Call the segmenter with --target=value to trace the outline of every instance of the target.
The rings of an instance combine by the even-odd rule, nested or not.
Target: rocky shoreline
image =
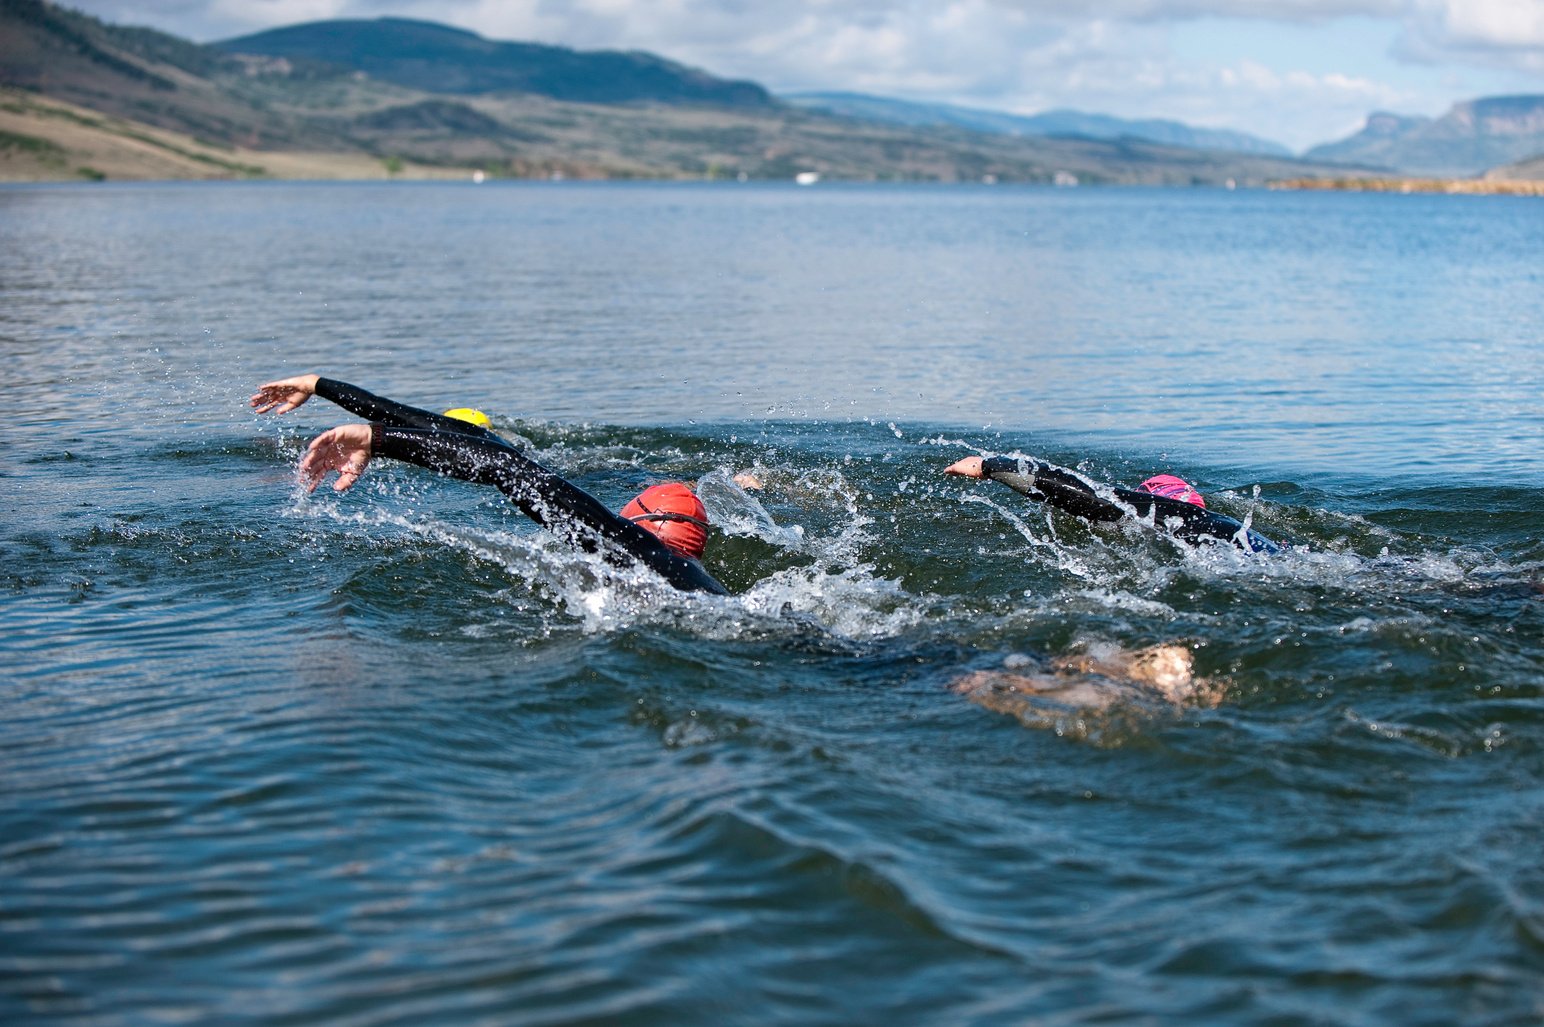
[[[1507,195],[1544,196],[1544,181],[1529,180],[1475,179],[1441,179],[1389,177],[1385,178],[1298,178],[1272,182],[1269,188],[1281,190],[1300,190],[1411,193],[1438,193],[1460,195]]]

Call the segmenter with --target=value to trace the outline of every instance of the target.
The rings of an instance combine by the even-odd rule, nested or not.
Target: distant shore
[[[589,142],[559,145],[518,158],[504,156],[487,161],[493,166],[480,173],[475,162],[419,160],[360,152],[313,152],[259,149],[212,140],[119,117],[21,89],[0,86],[0,182],[193,180],[198,179],[377,180],[523,178],[699,180],[730,177],[733,160],[693,167],[657,152],[648,160],[621,155],[605,142],[643,114],[581,105],[536,107],[529,116],[591,118],[573,133]],[[1261,168],[1237,179],[1239,185],[1268,185],[1272,189],[1544,196],[1544,185],[1533,162],[1514,170],[1531,178],[1292,177],[1269,181],[1270,171]],[[815,132],[798,143],[825,155],[819,160],[797,160],[788,155],[756,164],[751,177],[784,181],[862,181],[886,160],[885,139],[870,140],[856,157],[840,148],[822,150],[831,137]],[[1015,173],[984,172],[995,156],[964,178],[958,177],[957,154],[935,149],[906,167],[918,180],[1043,182],[1047,184],[1100,184],[1101,177],[1047,169],[1054,165],[999,155]],[[724,133],[738,125],[721,114],[690,111],[652,126],[666,138],[682,131]],[[1213,168],[1205,175],[1150,181],[1134,171],[1130,179],[1103,179],[1107,184],[1234,185],[1235,178]]]
[[[1298,178],[1272,182],[1269,188],[1281,190],[1304,190],[1405,193],[1437,193],[1463,195],[1507,195],[1544,196],[1544,181],[1529,180],[1444,179],[1390,177],[1386,178],[1342,178],[1324,179]]]

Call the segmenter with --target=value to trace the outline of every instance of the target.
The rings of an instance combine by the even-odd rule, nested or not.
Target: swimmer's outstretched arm
[[[727,590],[697,562],[673,554],[657,537],[606,508],[599,500],[499,440],[489,440],[455,431],[390,427],[378,423],[345,425],[324,433],[312,441],[300,464],[301,478],[311,492],[330,470],[340,474],[333,490],[342,492],[356,482],[373,456],[387,457],[419,465],[465,481],[496,486],[525,514],[544,527],[585,551],[619,552],[647,566],[681,590],[727,594]]]
[[[367,420],[394,427],[433,429],[480,437],[509,447],[501,437],[487,429],[378,396],[349,383],[308,374],[262,384],[249,403],[259,413],[283,414],[298,408],[313,394],[329,400],[351,413]]]
[[[1144,518],[1150,516],[1177,537],[1193,543],[1210,540],[1227,541],[1249,552],[1278,553],[1281,547],[1232,518],[1192,504],[1144,492],[1117,487],[1109,489],[1120,503],[1108,501],[1095,493],[1092,483],[1074,471],[1028,457],[967,457],[946,468],[945,473],[974,478],[992,478],[1025,495],[1088,520],[1111,523],[1129,515]]]
[[[1092,521],[1114,522],[1127,514],[1122,507],[1100,497],[1091,482],[1072,470],[1026,457],[999,457],[966,457],[945,469],[944,473],[980,479],[987,478],[1002,483],[1028,497]]]

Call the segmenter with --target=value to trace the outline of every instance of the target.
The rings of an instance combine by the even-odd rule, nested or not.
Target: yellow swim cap
[[[478,410],[470,408],[456,408],[444,411],[443,416],[463,421],[480,427],[487,428],[491,426],[491,421],[485,414]]]

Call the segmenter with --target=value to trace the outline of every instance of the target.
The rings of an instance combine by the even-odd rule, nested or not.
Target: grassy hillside
[[[300,119],[257,107],[225,84],[239,72],[239,66],[221,52],[150,30],[120,28],[39,0],[0,0],[0,86],[24,89],[122,119],[180,132],[220,145],[264,145],[299,148],[329,146],[327,139]]]
[[[333,20],[279,28],[219,43],[218,48],[230,53],[336,65],[368,75],[372,79],[424,92],[470,95],[517,92],[577,102],[607,104],[654,103],[763,108],[773,105],[772,97],[756,83],[727,81],[644,52],[579,52],[565,47],[488,40],[471,32],[439,24],[399,18],[382,18],[373,20]]]
[[[41,181],[118,179],[136,180],[267,178],[340,179],[464,177],[464,170],[385,161],[362,153],[298,151],[257,151],[215,144],[181,133],[115,117],[62,101],[50,100],[22,90],[0,89],[0,181]]]

